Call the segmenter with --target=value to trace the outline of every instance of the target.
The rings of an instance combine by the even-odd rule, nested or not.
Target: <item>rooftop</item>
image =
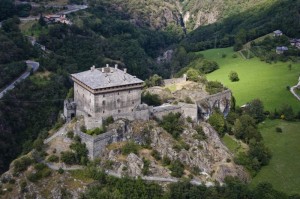
[[[118,69],[117,64],[114,68],[107,65],[106,67],[100,68],[95,68],[95,66],[91,67],[91,69],[90,70],[74,74],[71,74],[72,78],[77,80],[86,85],[92,89],[96,89],[107,88],[111,87],[120,86],[143,83],[143,81],[139,79],[135,76],[133,76],[127,73],[126,69],[122,70]]]

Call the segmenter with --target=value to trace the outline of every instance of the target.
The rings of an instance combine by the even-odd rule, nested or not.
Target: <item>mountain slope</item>
[[[152,0],[148,1],[140,0],[100,0],[102,2],[106,2],[116,6],[115,7],[128,13],[131,17],[133,22],[139,25],[140,24],[148,25],[156,29],[165,29],[165,28],[178,31],[179,26],[185,26],[188,30],[192,30],[200,26],[210,24],[238,13],[240,13],[249,9],[265,3],[265,2],[272,3],[277,0],[268,1],[266,0],[204,0],[200,1],[196,0]]]

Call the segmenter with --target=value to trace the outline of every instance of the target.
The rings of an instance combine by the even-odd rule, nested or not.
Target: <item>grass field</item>
[[[279,62],[275,64],[269,64],[261,61],[257,58],[253,58],[249,60],[242,59],[237,52],[237,58],[233,58],[232,55],[236,52],[233,52],[232,48],[226,48],[222,49],[214,49],[200,52],[205,58],[216,61],[221,68],[207,75],[208,80],[216,80],[222,82],[227,87],[231,89],[236,99],[237,105],[242,105],[256,98],[261,99],[264,103],[266,110],[274,111],[275,108],[279,108],[284,104],[290,104],[296,112],[300,111],[300,102],[285,88],[288,86],[292,86],[296,84],[300,73],[300,63],[292,63],[292,69],[288,70],[288,63]],[[239,74],[240,82],[231,82],[228,77],[229,71],[235,71]],[[222,54],[226,54],[226,58],[222,58]]]
[[[235,139],[234,137],[227,134],[225,134],[223,138],[222,136],[222,140],[223,142],[232,153],[237,154],[241,152],[244,152],[248,150],[248,146],[240,141]]]
[[[300,122],[287,122],[280,120],[268,120],[261,124],[260,124],[259,128],[262,133],[266,146],[269,147],[272,152],[272,158],[269,165],[265,166],[251,182],[251,186],[255,186],[260,182],[269,182],[273,185],[275,189],[291,194],[296,193],[300,194],[300,143],[299,145],[300,137]],[[275,127],[281,127],[283,131],[282,133],[275,132]]]

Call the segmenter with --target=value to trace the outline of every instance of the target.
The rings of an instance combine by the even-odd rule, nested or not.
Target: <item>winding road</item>
[[[36,71],[37,71],[39,67],[39,63],[34,61],[28,60],[27,59],[26,63],[28,67],[28,68],[20,77],[15,80],[9,85],[4,88],[5,89],[0,92],[0,99],[4,96],[6,92],[15,88],[15,84],[20,82],[30,76],[31,71],[35,72]]]
[[[291,93],[300,101],[300,96],[296,94],[295,89],[300,88],[300,78],[299,76],[298,83],[298,84],[290,88]]]

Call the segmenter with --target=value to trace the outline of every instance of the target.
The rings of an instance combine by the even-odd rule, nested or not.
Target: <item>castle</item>
[[[141,98],[144,82],[135,76],[128,74],[126,69],[120,70],[117,65],[110,67],[107,63],[106,67],[99,68],[91,67],[90,70],[70,75],[74,83],[74,99],[68,99],[64,101],[64,117],[68,123],[74,116],[83,116],[87,130],[101,126],[104,120],[111,116],[115,119],[121,118],[131,120],[143,120],[147,121],[151,118],[155,118],[162,119],[163,116],[172,113],[181,113],[186,118],[188,117],[195,122],[207,119],[214,109],[216,108],[226,115],[230,108],[231,92],[228,90],[204,98],[194,97],[194,103],[189,103],[179,102],[174,104],[168,103],[156,107],[150,106],[141,103]],[[123,135],[125,131],[123,129],[121,134],[116,130],[96,136],[92,136],[85,134],[77,127],[75,132],[86,144],[89,151],[89,157],[92,159],[101,156],[101,152],[108,144],[125,139]],[[164,85],[186,82],[186,75],[181,78],[164,80]]]

